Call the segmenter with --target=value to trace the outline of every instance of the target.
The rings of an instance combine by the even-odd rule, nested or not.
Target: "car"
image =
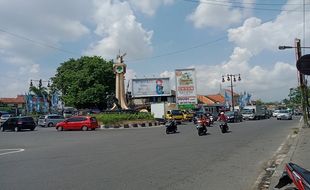
[[[12,116],[11,114],[2,114],[0,118],[0,125],[6,121],[9,117],[13,117]]]
[[[70,130],[81,130],[86,131],[90,129],[90,130],[94,130],[99,127],[98,122],[96,118],[91,116],[74,116],[56,124],[56,129],[57,131]]]
[[[252,110],[242,110],[241,114],[242,112],[242,118],[245,120],[254,120],[255,119],[255,115]]]
[[[9,117],[1,126],[1,131],[11,130],[12,131],[16,131],[16,132],[20,131],[24,129],[28,129],[32,131],[36,128],[36,124],[33,118],[34,117],[26,116],[20,116],[18,117]]]
[[[277,117],[278,113],[279,115],[280,110],[274,110],[272,114],[273,117]]]
[[[38,125],[44,127],[53,127],[58,123],[63,121],[66,119],[63,116],[55,114],[50,114],[48,115],[40,116],[38,120]]]
[[[292,120],[292,115],[290,111],[288,110],[279,110],[279,112],[276,117],[277,117],[277,120]]]
[[[194,115],[194,113],[190,111],[186,110],[183,110],[181,111],[183,115],[183,121],[187,121],[192,122]]]
[[[226,117],[227,115],[228,122],[242,122],[243,118],[242,114],[239,113],[241,112],[235,111],[227,111],[229,112],[225,112]]]

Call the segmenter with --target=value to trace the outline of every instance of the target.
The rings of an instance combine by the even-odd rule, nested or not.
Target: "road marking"
[[[21,152],[25,151],[25,149],[0,149],[0,156],[10,154]],[[2,152],[4,153],[1,153]]]

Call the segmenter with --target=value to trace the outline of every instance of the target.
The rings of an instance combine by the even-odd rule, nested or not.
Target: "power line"
[[[56,50],[62,52],[74,55],[78,55],[80,54],[70,51],[68,51],[68,50],[57,47],[43,42],[37,41],[27,37],[14,33],[8,31],[0,28],[0,32],[5,33],[17,38],[30,42],[37,45],[45,47]]]
[[[253,7],[249,7],[240,5],[236,5],[228,4],[230,2],[226,2],[226,4],[222,3],[221,3],[218,1],[210,1],[206,0],[202,1],[196,0],[183,0],[183,1],[195,3],[200,3],[212,5],[221,6],[231,7],[233,8],[250,9],[264,11],[278,11],[295,12],[300,12],[303,10],[298,10],[294,9],[290,10],[284,9],[266,8]],[[309,11],[308,9],[307,12]]]
[[[132,60],[128,60],[128,62],[134,62],[141,61],[149,59],[154,59],[162,57],[170,56],[171,55],[178,54],[195,49],[212,44],[223,40],[227,38],[227,36],[223,36],[225,37],[221,37],[216,39],[212,41],[207,42],[197,45],[191,47],[178,50],[170,52],[155,56],[144,58]]]
[[[210,0],[198,1],[198,0],[195,2],[199,1],[197,2],[216,2],[229,4],[233,3],[238,4],[244,4],[242,5],[247,4],[252,5],[267,6],[265,5],[270,6],[280,6],[284,5],[283,3],[261,3],[249,2],[233,1],[216,0]],[[293,6],[296,5],[303,5],[300,3],[288,3],[286,4],[285,5]],[[308,5],[310,4],[305,4]]]

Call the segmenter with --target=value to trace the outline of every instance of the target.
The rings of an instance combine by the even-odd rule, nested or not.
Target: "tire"
[[[5,131],[4,127],[1,127],[1,131],[4,132]]]
[[[87,131],[88,129],[88,127],[86,126],[82,126],[81,130],[83,131]]]
[[[20,131],[19,127],[15,126],[14,129],[15,132],[19,132]]]
[[[30,128],[31,131],[34,131],[35,128]]]
[[[57,127],[57,131],[63,131],[63,127],[62,126],[58,126],[60,127]]]
[[[49,122],[47,126],[49,127],[53,127],[54,125],[52,122],[50,124]]]
[[[169,134],[169,130],[167,128],[166,130],[166,134]]]

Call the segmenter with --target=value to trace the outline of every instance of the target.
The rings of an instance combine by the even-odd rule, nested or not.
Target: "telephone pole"
[[[305,83],[305,75],[298,71],[299,82],[301,94],[301,102],[303,113],[304,126],[307,127],[309,127],[309,122],[308,124],[309,118],[308,111],[308,106],[307,101],[308,103],[307,97],[308,97],[307,93],[308,93],[307,87]],[[296,51],[296,56],[297,60],[301,58],[301,46],[300,39],[295,39]]]

